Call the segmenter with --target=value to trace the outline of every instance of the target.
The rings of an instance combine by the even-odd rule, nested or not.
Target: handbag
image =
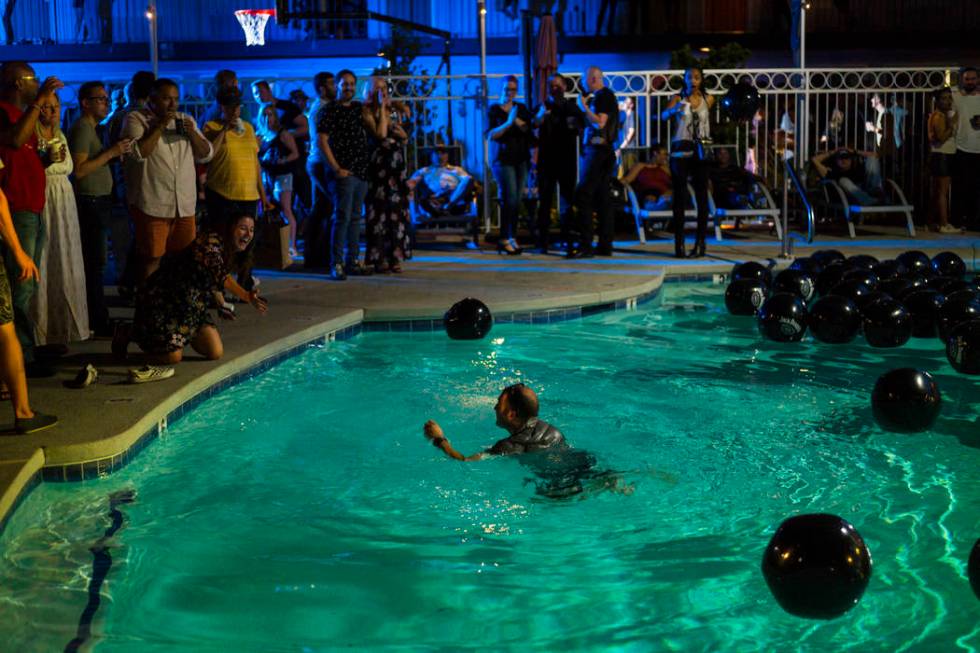
[[[258,218],[256,228],[255,264],[259,267],[283,270],[291,266],[293,262],[289,249],[289,222],[280,214],[271,215],[267,213]]]

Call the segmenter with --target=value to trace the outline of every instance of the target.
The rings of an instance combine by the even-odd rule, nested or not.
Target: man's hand
[[[182,119],[183,125],[183,129],[184,133],[188,135],[192,134],[195,130],[196,126],[194,119],[189,116],[185,115]]]
[[[35,102],[40,105],[52,100],[55,92],[64,87],[64,84],[56,77],[52,76],[45,79],[38,91]]]
[[[345,169],[341,168],[335,172],[335,176],[338,178],[345,178],[349,176],[350,176],[351,172]]]
[[[110,149],[113,158],[120,157],[130,152],[132,147],[133,139],[123,138],[116,142]]]
[[[23,250],[18,248],[14,253],[15,261],[20,269],[20,273],[17,279],[20,283],[31,279],[35,281],[39,281],[40,277],[38,269],[32,260]]]
[[[430,440],[446,439],[445,438],[443,431],[439,425],[433,420],[428,420],[424,426],[424,436]]]

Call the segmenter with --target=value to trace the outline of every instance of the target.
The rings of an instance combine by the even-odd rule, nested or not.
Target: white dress
[[[52,164],[46,168],[45,205],[41,216],[46,235],[46,241],[42,249],[38,266],[41,278],[30,309],[38,344],[61,344],[88,339],[90,334],[79,223],[74,191],[68,176],[73,172],[73,162],[69,151],[64,161]],[[50,140],[39,137],[39,146],[55,151],[68,144],[65,136],[59,128],[54,139]]]

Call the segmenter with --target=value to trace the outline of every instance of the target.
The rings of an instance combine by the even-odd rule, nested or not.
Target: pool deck
[[[0,532],[16,505],[43,476],[44,480],[75,480],[69,469],[83,470],[82,478],[101,476],[121,467],[147,443],[149,434],[165,431],[167,417],[189,402],[221,389],[218,384],[243,377],[314,341],[350,335],[358,325],[384,329],[380,323],[400,322],[403,330],[420,327],[424,320],[440,320],[447,307],[466,296],[482,299],[495,315],[531,322],[529,312],[613,304],[655,292],[667,276],[726,274],[736,261],[767,260],[782,269],[791,259],[778,259],[779,245],[775,238],[759,231],[725,238],[722,243],[708,242],[708,258],[689,260],[673,259],[671,241],[658,240],[642,245],[635,241],[618,241],[614,257],[567,261],[559,256],[526,255],[514,258],[460,247],[418,250],[401,275],[381,275],[333,283],[322,273],[260,271],[261,289],[270,302],[269,314],[262,316],[239,304],[237,321],[219,324],[225,347],[224,359],[205,362],[191,352],[170,380],[142,385],[127,384],[126,368],[141,365],[132,346],[129,364],[121,364],[112,358],[107,339],[73,344],[68,355],[57,361],[58,374],[54,378],[29,380],[31,403],[39,411],[58,414],[61,420],[54,428],[24,437],[11,434],[12,413],[0,419]],[[794,253],[798,258],[818,249],[838,248],[846,254],[864,253],[887,259],[907,249],[921,249],[931,255],[944,250],[956,251],[973,270],[980,235],[947,236],[921,231],[911,240],[899,228],[867,227],[857,239],[822,236],[811,246],[797,239]],[[83,390],[63,387],[86,362],[100,370],[98,382]]]

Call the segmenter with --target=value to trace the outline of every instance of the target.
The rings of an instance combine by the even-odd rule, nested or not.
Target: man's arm
[[[40,112],[40,106],[46,102],[50,101],[54,93],[59,89],[63,87],[63,83],[55,77],[49,77],[44,80],[36,96],[34,103],[30,105],[17,122],[13,124],[0,129],[0,145],[18,148],[25,144],[30,138],[34,131]]]
[[[585,96],[579,95],[579,107],[582,111],[587,121],[598,127],[600,129],[604,128],[609,118],[608,114],[602,112],[598,113],[594,113],[589,107],[585,99]]]
[[[478,461],[489,456],[483,452],[469,456],[465,456],[453,447],[445,436],[440,426],[434,420],[428,420],[424,426],[424,434],[432,443],[437,448],[453,459],[461,461]]]
[[[73,161],[74,173],[76,180],[81,180],[99,169],[110,162],[114,158],[120,157],[128,152],[130,148],[130,139],[121,139],[111,146],[104,149],[94,157],[90,158],[88,152],[82,151],[71,151]]]
[[[201,133],[192,117],[186,115],[179,119],[183,120],[185,132],[188,136],[190,140],[193,156],[196,162],[200,164],[208,163],[213,158],[214,150],[211,142]]]
[[[318,136],[318,144],[327,161],[329,166],[339,178],[344,178],[350,175],[349,171],[342,168],[336,160],[330,147],[328,134],[319,131]]]
[[[833,153],[829,151],[825,151],[814,156],[811,160],[818,174],[821,178],[825,178],[829,174],[829,170],[824,163],[828,157]]]
[[[159,142],[164,130],[165,120],[158,119],[152,124],[142,125],[141,116],[135,111],[127,114],[123,130],[124,137],[132,138],[134,142],[131,154],[138,160],[142,160],[151,156]]]

